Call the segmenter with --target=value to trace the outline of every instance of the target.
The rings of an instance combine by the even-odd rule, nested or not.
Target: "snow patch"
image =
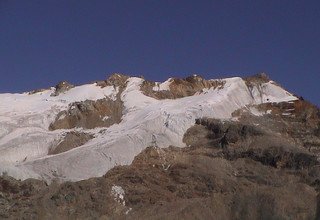
[[[253,86],[254,87],[249,88],[252,97],[256,102],[255,104],[263,103],[282,102],[289,102],[297,100],[298,98],[292,94],[284,90],[284,89],[277,85],[273,81],[269,81],[269,82]]]
[[[162,83],[160,83],[156,82],[156,84],[153,88],[153,91],[170,91],[170,85],[172,82],[172,78],[169,78],[169,79]]]
[[[124,207],[125,205],[125,201],[124,199],[125,193],[122,187],[121,186],[113,185],[111,190],[111,194],[114,196],[114,200],[118,202],[118,203],[123,205]]]
[[[102,121],[106,121],[111,117],[107,116],[104,116],[102,119]]]
[[[267,109],[266,114],[271,114],[272,112],[272,110],[268,110]]]

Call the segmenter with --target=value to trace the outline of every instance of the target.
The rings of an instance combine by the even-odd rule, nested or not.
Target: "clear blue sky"
[[[235,0],[231,1],[171,0],[50,0],[0,0],[0,92],[18,92],[51,86],[62,80],[66,80],[77,85],[99,79],[103,79],[112,72],[120,72],[132,75],[144,75],[147,79],[161,81],[171,76],[183,77],[196,72],[207,78],[219,78],[231,76],[244,76],[264,71],[289,90],[320,106],[320,1],[296,0]]]

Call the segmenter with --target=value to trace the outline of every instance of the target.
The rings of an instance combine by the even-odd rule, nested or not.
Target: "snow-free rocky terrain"
[[[98,219],[182,219],[320,219],[320,163],[320,113],[317,107],[290,93],[263,74],[245,78],[232,78],[207,80],[195,75],[183,79],[171,78],[161,83],[151,82],[139,77],[131,77],[114,73],[109,79],[78,86],[63,81],[54,87],[21,94],[0,94],[0,172],[4,173],[0,180],[0,217],[18,219]]]

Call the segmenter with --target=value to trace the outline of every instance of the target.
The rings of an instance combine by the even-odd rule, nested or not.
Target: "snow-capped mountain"
[[[55,179],[62,181],[75,181],[102,176],[109,170],[117,165],[129,165],[137,155],[149,146],[157,146],[163,148],[170,146],[183,147],[188,145],[182,140],[187,130],[195,124],[196,119],[205,117],[230,121],[238,121],[237,111],[244,111],[257,116],[271,114],[271,111],[260,108],[263,104],[284,102],[289,103],[299,99],[262,74],[244,79],[237,77],[231,78],[206,80],[196,75],[183,79],[171,78],[162,83],[147,81],[143,78],[126,76],[119,74],[115,74],[105,81],[97,81],[90,84],[76,86],[63,82],[52,88],[19,94],[0,94],[0,171],[18,179],[37,178],[49,182]]]
[[[63,81],[51,89],[41,89],[21,94],[0,94],[0,173],[0,218],[21,219],[195,219],[320,219],[319,207],[320,201],[320,109],[287,91],[263,74],[245,78],[210,79],[206,80],[196,75],[182,79],[170,78],[164,82],[151,82],[142,78],[113,74],[108,79],[78,86]]]

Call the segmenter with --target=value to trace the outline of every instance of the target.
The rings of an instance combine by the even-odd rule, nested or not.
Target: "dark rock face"
[[[184,140],[188,146],[195,147],[203,146],[209,148],[222,148],[221,143],[222,136],[225,136],[228,141],[227,149],[224,149],[224,157],[230,160],[235,160],[239,158],[248,158],[266,165],[278,168],[299,169],[318,165],[317,156],[310,153],[302,146],[298,146],[271,132],[266,132],[257,126],[247,125],[241,123],[227,122],[223,123],[218,120],[204,118],[196,121],[197,125],[189,129],[186,133],[184,139]],[[203,130],[207,130],[206,134]]]
[[[271,112],[262,116],[256,117],[247,114],[241,111],[241,110],[234,112],[234,116],[238,116],[241,121],[251,124],[255,123],[260,125],[258,126],[266,131],[271,131],[275,132],[293,142],[297,145],[303,146],[306,149],[316,154],[320,154],[320,143],[319,128],[320,118],[319,109],[315,106],[308,102],[303,100],[298,100],[288,103],[289,102],[278,103],[268,103],[257,106],[258,109],[263,112]]]

